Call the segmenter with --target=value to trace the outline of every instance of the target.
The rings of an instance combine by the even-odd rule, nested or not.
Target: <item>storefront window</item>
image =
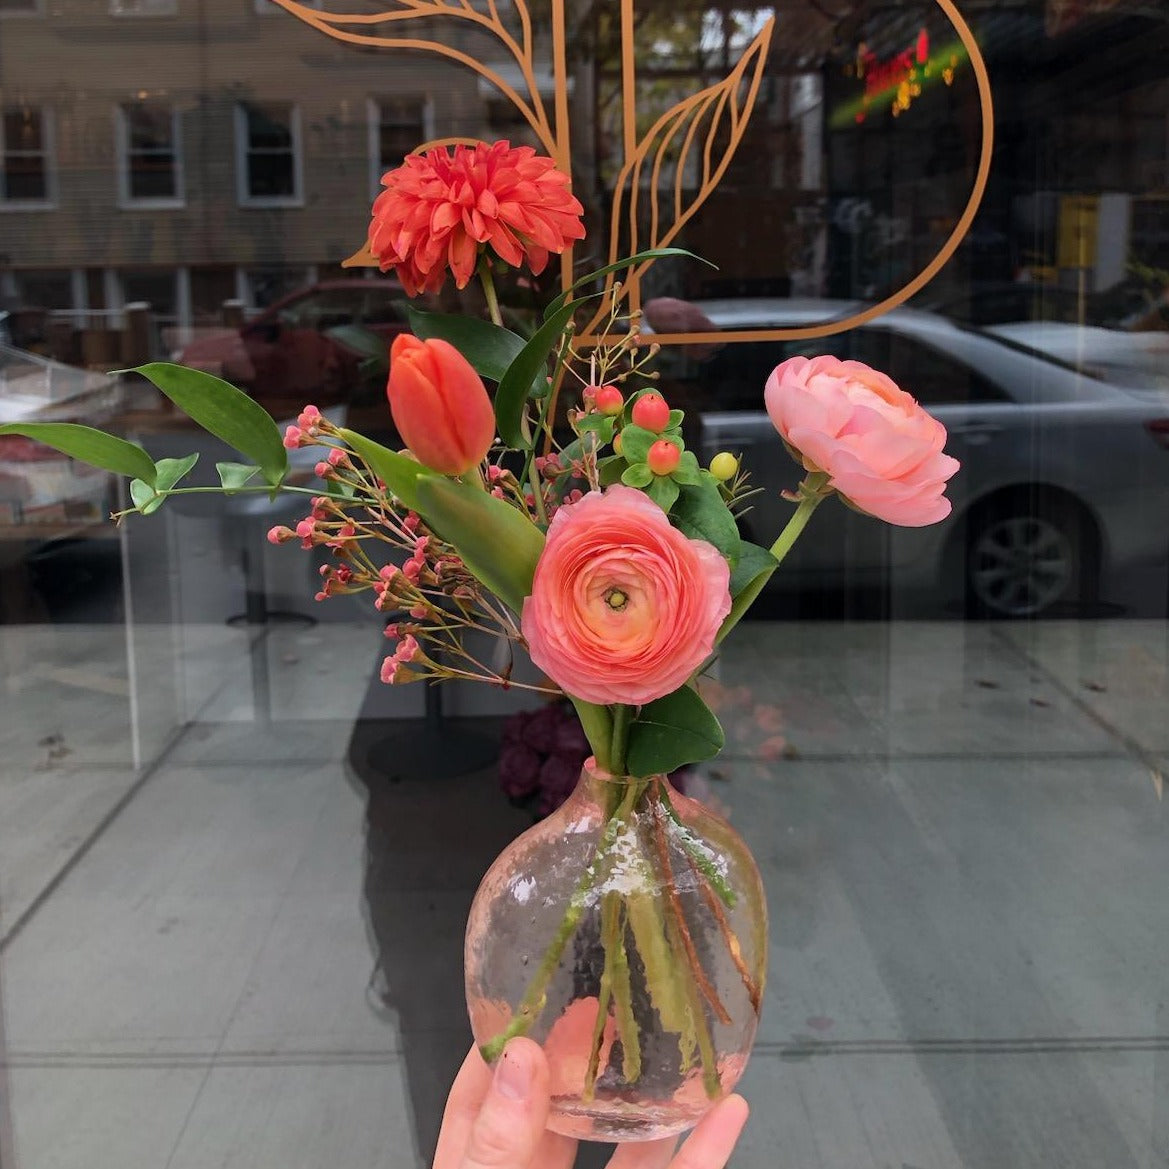
[[[763,407],[763,386],[780,361],[826,354],[881,369],[940,419],[961,469],[948,486],[953,513],[932,527],[892,527],[830,499],[708,673],[728,747],[687,781],[746,836],[762,870],[774,927],[759,1041],[741,1086],[754,1112],[732,1164],[747,1169],[1153,1168],[1169,1164],[1168,923],[1163,803],[1169,664],[1169,13],[1152,0],[785,0],[776,4],[683,0],[324,3],[0,0],[0,423],[75,422],[117,431],[161,459],[199,453],[189,483],[211,488],[230,448],[198,431],[141,377],[109,372],[167,360],[227,379],[287,425],[307,403],[395,448],[383,356],[417,309],[486,316],[478,283],[411,301],[394,275],[347,262],[362,249],[381,176],[423,145],[508,137],[569,168],[588,232],[565,263],[498,273],[503,320],[526,338],[565,283],[628,253],[663,246],[687,250],[642,266],[625,292],[656,355],[657,384],[702,466],[731,451],[750,475],[740,535],[768,546],[791,514],[799,470]],[[537,766],[523,800],[499,763],[508,720],[544,701],[515,689],[383,685],[386,617],[362,595],[315,600],[329,556],[265,538],[305,516],[299,495],[192,493],[116,525],[126,486],[24,437],[0,434],[0,1168],[429,1165],[448,1087],[468,1047],[461,945],[470,898],[491,859],[557,797],[553,747],[523,742]],[[294,451],[291,483],[314,484],[312,451]],[[576,332],[584,353],[599,324],[582,311]]]

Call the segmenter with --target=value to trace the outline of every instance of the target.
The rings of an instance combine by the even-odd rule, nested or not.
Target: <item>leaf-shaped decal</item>
[[[680,101],[663,114],[641,140],[618,174],[611,213],[610,260],[615,262],[624,241],[627,252],[668,247],[718,185],[741,142],[758,93],[774,25],[774,17],[765,24],[727,78]],[[653,260],[646,260],[630,270],[630,280],[636,282]],[[601,321],[599,313],[582,332],[589,333]],[[623,226],[628,225],[628,240],[623,240]],[[672,167],[672,181],[662,180]],[[643,239],[643,226],[647,221],[649,227]],[[611,288],[613,277],[609,276],[605,285]],[[648,214],[644,205],[648,188]],[[694,191],[688,202],[685,192]]]
[[[329,12],[296,0],[273,0],[303,22],[335,39],[367,47],[411,49],[434,53],[472,68],[520,112],[549,156],[560,157],[559,143],[537,81],[533,45],[533,24],[526,0],[509,0],[514,17],[508,22],[499,11],[510,7],[501,0],[494,0],[483,6],[467,0],[391,0],[385,10],[372,12]],[[465,37],[455,24],[476,28],[495,37],[510,61],[505,62],[507,77],[489,67],[479,56],[456,47]],[[364,248],[346,262],[354,267],[365,264]],[[377,30],[402,28],[402,35],[385,35]],[[412,29],[411,21],[421,26]]]

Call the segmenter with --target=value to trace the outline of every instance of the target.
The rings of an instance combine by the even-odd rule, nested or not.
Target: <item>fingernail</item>
[[[494,1078],[494,1084],[499,1093],[506,1098],[517,1101],[525,1099],[529,1095],[532,1079],[532,1071],[529,1061],[522,1056],[518,1056],[510,1050],[505,1050],[496,1067]]]

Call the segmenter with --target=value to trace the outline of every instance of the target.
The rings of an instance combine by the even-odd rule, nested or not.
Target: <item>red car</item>
[[[360,370],[366,356],[330,332],[342,326],[356,326],[384,337],[387,348],[397,334],[410,328],[401,306],[406,297],[399,283],[386,278],[341,280],[318,283],[282,298],[239,329],[219,331],[197,338],[182,349],[175,358],[180,364],[212,372],[246,390],[277,419],[293,416],[309,401],[321,407],[353,403],[367,381]]]

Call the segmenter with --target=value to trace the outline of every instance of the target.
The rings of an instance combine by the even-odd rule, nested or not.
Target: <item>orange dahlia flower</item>
[[[394,268],[408,295],[440,290],[450,269],[460,289],[473,277],[480,250],[488,246],[507,264],[518,267],[525,259],[534,274],[544,271],[550,253],[561,253],[572,241],[584,238],[581,203],[568,191],[569,177],[556,169],[552,159],[537,155],[530,147],[511,147],[507,141],[456,146],[451,154],[445,147],[406,157],[402,166],[382,176],[383,190],[373,204],[368,243],[382,270]]]

